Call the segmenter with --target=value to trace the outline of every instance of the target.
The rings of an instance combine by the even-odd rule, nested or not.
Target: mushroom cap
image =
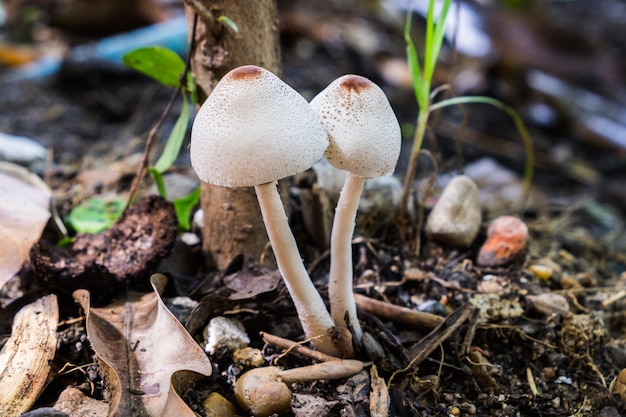
[[[401,133],[398,121],[382,89],[365,77],[354,75],[344,75],[334,81],[311,101],[310,105],[318,115],[329,136],[329,145],[325,153],[326,159],[337,168],[351,172],[360,177],[369,178],[392,175],[400,154],[401,140]]]
[[[327,135],[317,116],[303,97],[271,72],[256,66],[249,65],[233,69],[222,78],[199,110],[192,126],[190,156],[192,165],[200,180],[221,186],[230,187],[254,186],[275,181],[308,169],[321,158],[328,144]]]

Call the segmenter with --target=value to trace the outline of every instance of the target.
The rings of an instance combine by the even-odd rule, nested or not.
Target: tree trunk
[[[195,11],[199,16],[195,34],[196,46],[191,59],[191,66],[197,85],[201,88],[200,101],[210,94],[216,83],[230,70],[241,65],[251,64],[261,66],[280,76],[280,52],[277,10],[275,0],[221,0],[186,0],[186,11],[191,35]],[[258,260],[266,246],[268,241],[255,193],[252,187],[233,189],[215,186],[201,182],[201,206],[204,212],[203,241],[203,249],[208,265],[220,269],[225,268],[235,255],[243,253]],[[237,33],[229,26],[217,21],[222,15],[230,19],[239,27]]]

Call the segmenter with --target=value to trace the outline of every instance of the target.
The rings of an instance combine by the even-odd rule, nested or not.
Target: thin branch
[[[181,92],[184,84],[186,85],[185,81],[190,70],[190,59],[195,46],[195,32],[197,25],[198,16],[196,13],[194,17],[192,33],[194,34],[191,38],[189,48],[189,52],[186,61],[184,70],[179,80],[178,86],[171,96],[169,101],[159,119],[151,129],[146,140],[145,150],[129,191],[129,196],[126,204],[125,211],[129,208],[137,192],[138,187],[146,172],[149,162],[149,154],[156,135],[162,126],[166,118],[170,113],[174,103]]]

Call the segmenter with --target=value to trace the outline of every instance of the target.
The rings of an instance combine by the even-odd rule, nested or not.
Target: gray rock
[[[438,242],[461,247],[466,247],[470,245],[478,233],[481,222],[481,208],[478,188],[474,182],[468,177],[461,175],[452,179],[448,184],[428,217],[425,229],[428,236]]]

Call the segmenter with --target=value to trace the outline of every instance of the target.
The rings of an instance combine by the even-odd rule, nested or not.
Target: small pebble
[[[550,293],[544,293],[537,295],[530,295],[525,298],[529,306],[529,310],[545,317],[549,317],[553,314],[562,315],[569,311],[569,304],[566,298],[560,294]]]
[[[206,417],[230,417],[236,415],[236,410],[234,405],[220,394],[213,391],[206,399],[202,404]]]
[[[475,415],[477,411],[476,405],[471,403],[465,402],[461,404],[460,403],[460,408],[468,414],[471,415]]]
[[[534,276],[542,281],[547,281],[552,277],[553,271],[551,267],[545,265],[539,264],[534,264],[529,267],[529,269],[533,274]]]
[[[480,249],[477,260],[477,264],[483,266],[499,266],[504,265],[515,259],[525,250],[528,240],[528,229],[524,222],[515,217],[509,216],[500,216],[492,222],[487,231],[487,239]]]
[[[560,282],[561,288],[566,289],[575,289],[582,288],[582,284],[577,280],[573,277],[569,275],[565,275],[561,280]]]
[[[469,177],[461,175],[452,179],[446,187],[428,217],[425,228],[426,233],[435,241],[455,246],[468,247],[477,235],[481,222],[481,211],[479,191],[476,185]]]
[[[244,368],[248,368],[259,367],[265,363],[262,353],[259,349],[254,348],[250,347],[244,347],[244,348],[235,350],[233,354],[233,360],[235,364],[239,366]]]
[[[449,413],[450,416],[459,416],[461,415],[461,411],[458,407],[454,406],[450,408]]]

